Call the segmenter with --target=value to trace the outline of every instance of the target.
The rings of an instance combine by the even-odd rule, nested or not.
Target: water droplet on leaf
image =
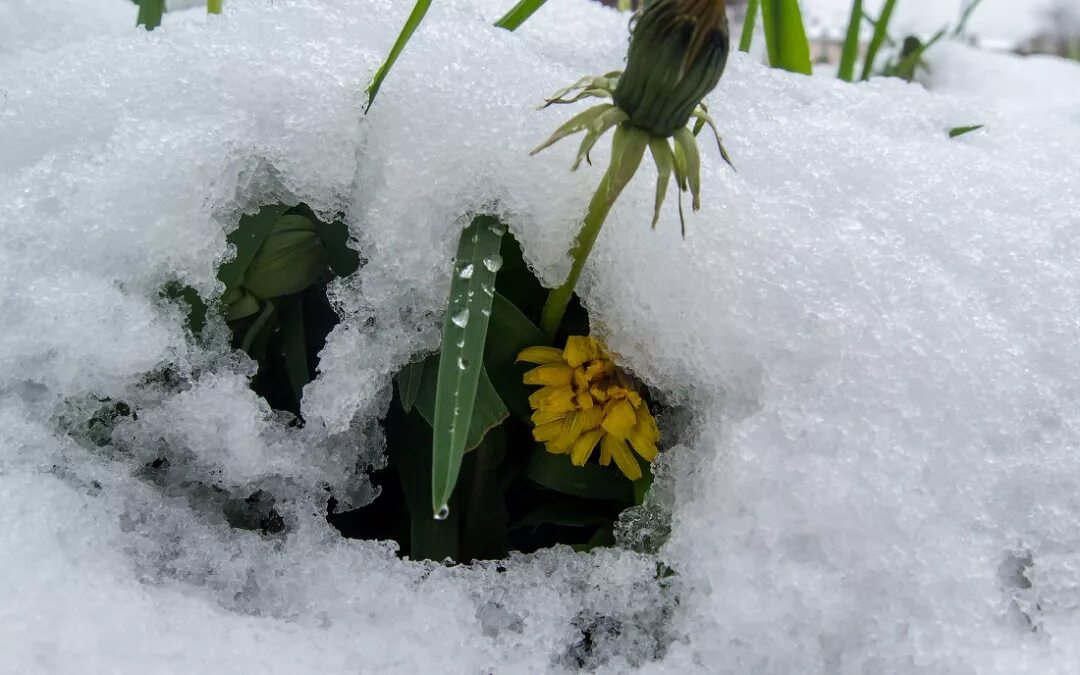
[[[486,269],[491,272],[496,272],[503,266],[503,260],[500,254],[495,254],[484,258],[483,263]]]
[[[440,521],[446,520],[448,517],[450,512],[447,505],[443,505],[438,511],[434,513],[434,519]]]
[[[466,308],[457,313],[453,315],[451,319],[454,324],[460,328],[464,328],[468,324],[469,316],[469,310]]]
[[[464,370],[468,367],[469,363],[468,359],[460,358],[458,360],[458,366],[460,370]]]
[[[465,279],[471,279],[473,275],[474,269],[474,265],[470,263],[463,268],[459,273],[460,278]]]

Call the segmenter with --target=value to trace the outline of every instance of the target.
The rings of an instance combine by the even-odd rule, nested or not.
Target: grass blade
[[[139,8],[137,18],[137,26],[143,26],[149,31],[160,26],[165,8],[165,0],[139,0]]]
[[[496,274],[501,265],[500,246],[506,227],[491,215],[478,215],[462,233],[451,285],[439,366],[433,429],[432,486],[432,504],[435,515],[444,517],[448,502],[456,484],[465,450],[483,362],[483,355],[494,292]]]
[[[426,14],[432,0],[417,0],[415,5],[385,61],[378,70],[366,90],[368,101],[365,111],[369,110],[383,82],[399,56]]]
[[[763,0],[761,5],[763,22],[769,56],[772,67],[808,75],[812,73],[809,45],[799,5],[797,0]]]
[[[222,0],[207,0],[207,14],[222,14]]]
[[[534,13],[545,4],[546,0],[521,0],[500,19],[495,24],[495,26],[506,29],[510,31],[514,31],[521,25]]]
[[[398,393],[403,411],[407,413],[411,410],[419,394],[425,368],[426,360],[409,363],[401,370],[396,379],[398,387]]]
[[[982,1],[983,0],[968,0],[964,8],[959,22],[952,35],[955,37],[959,37],[965,33],[967,25],[974,11],[978,8]]]
[[[756,21],[760,6],[760,0],[748,0],[744,22],[742,27],[739,50],[743,52],[749,52],[751,45]]]
[[[874,33],[868,46],[860,79],[865,81],[869,79],[873,71],[874,62],[883,44],[888,36],[888,28],[897,0],[886,0],[881,13],[874,26]]]
[[[853,5],[838,71],[839,79],[849,82],[853,82],[856,62],[858,56],[860,32],[863,12],[862,0],[853,0]]]
[[[973,125],[957,127],[950,130],[948,134],[950,139],[959,137],[964,135],[984,128],[985,125],[980,124],[978,125]]]

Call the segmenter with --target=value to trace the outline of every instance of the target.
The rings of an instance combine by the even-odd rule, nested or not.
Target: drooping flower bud
[[[278,219],[244,275],[243,286],[259,299],[269,299],[302,291],[316,281],[326,270],[327,262],[325,249],[314,224],[307,218],[300,215],[285,215]]]
[[[724,0],[653,0],[646,4],[634,28],[627,57],[627,66],[612,97],[617,106],[628,114],[630,124],[658,137],[669,137],[685,126],[701,101],[718,83],[726,64],[729,48],[729,33]]]

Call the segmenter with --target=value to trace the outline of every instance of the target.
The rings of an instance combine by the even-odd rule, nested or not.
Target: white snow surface
[[[551,672],[565,670],[738,673],[1075,673],[1080,665],[1080,158],[1080,67],[1059,61],[986,57],[950,46],[935,57],[932,90],[885,79],[857,85],[770,70],[736,55],[709,103],[739,170],[733,173],[704,142],[704,206],[681,239],[673,197],[656,231],[649,230],[654,172],[646,166],[613,211],[587,270],[582,292],[595,326],[627,366],[679,412],[660,420],[665,447],[652,502],[627,520],[627,547],[641,534],[633,523],[671,520],[671,538],[656,555],[622,549],[579,554],[565,548],[455,568],[398,560],[390,544],[344,540],[322,518],[327,484],[337,498],[361,504],[373,498],[364,474],[384,460],[378,419],[389,406],[390,377],[409,358],[437,346],[456,236],[472,211],[497,207],[545,281],[555,284],[569,267],[565,253],[608,154],[572,175],[573,141],[530,158],[527,153],[572,111],[534,109],[542,97],[581,76],[620,66],[627,18],[583,0],[551,2],[516,35],[488,27],[508,0],[437,1],[365,119],[362,91],[411,7],[401,0],[229,0],[221,18],[190,10],[153,33],[117,27],[106,4],[56,1],[85,33],[69,40],[45,35],[70,29],[23,8],[21,42],[0,56],[0,649],[0,671],[15,673]],[[187,338],[181,311],[158,295],[174,279],[216,297],[215,265],[229,256],[225,236],[243,211],[281,200],[304,201],[326,215],[342,210],[366,265],[332,292],[344,321],[330,337],[317,379],[305,393],[306,428],[292,430],[245,386],[254,365],[219,338],[206,345]],[[189,489],[194,481],[241,497],[260,487],[276,495],[289,534],[271,538],[226,526],[218,503]],[[101,447],[72,436],[106,397],[138,407]],[[164,454],[171,479],[151,481],[141,467]],[[947,129],[977,122],[987,129],[950,141]],[[676,574],[657,581],[660,562]]]

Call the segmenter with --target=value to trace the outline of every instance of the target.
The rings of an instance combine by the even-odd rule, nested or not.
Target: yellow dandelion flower
[[[534,439],[545,444],[547,451],[554,454],[569,454],[573,465],[583,466],[600,446],[599,464],[606,466],[613,462],[631,481],[641,478],[641,468],[633,453],[650,462],[656,458],[659,429],[647,406],[630,378],[616,368],[603,344],[591,336],[571,336],[563,349],[548,347],[530,347],[518,354],[518,361],[537,365],[523,376],[525,384],[541,386],[528,398],[533,411]]]

